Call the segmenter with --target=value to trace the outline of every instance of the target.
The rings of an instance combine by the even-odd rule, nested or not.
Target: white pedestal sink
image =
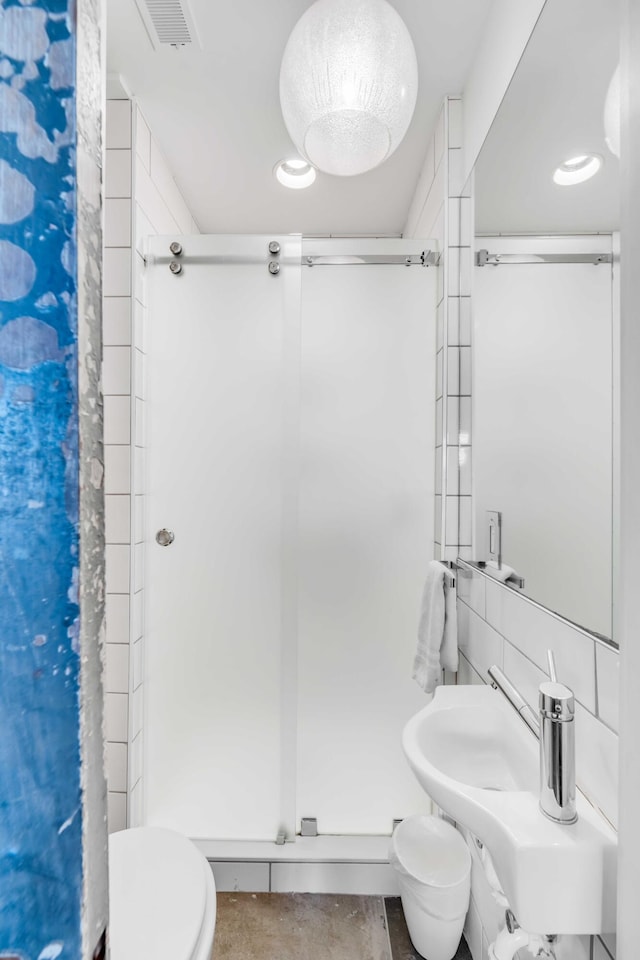
[[[421,785],[439,807],[487,845],[500,883],[520,926],[529,931],[544,934],[584,934],[615,931],[617,835],[600,813],[578,792],[577,805],[578,819],[575,824],[563,825],[552,822],[539,810],[539,743],[501,693],[489,686],[439,686],[431,703],[409,721],[403,732],[403,747],[408,760]]]

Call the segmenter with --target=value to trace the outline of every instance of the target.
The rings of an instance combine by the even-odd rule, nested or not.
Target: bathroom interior
[[[313,6],[330,18],[345,0],[215,5],[204,0],[107,0],[103,24],[102,345],[104,580],[103,708],[112,960],[289,960],[508,960],[533,956],[572,960],[631,960],[634,778],[631,681],[621,702],[620,684],[639,656],[625,641],[633,633],[632,346],[625,352],[625,243],[640,243],[623,221],[634,178],[621,176],[619,97],[625,0],[448,0],[390,0],[416,48],[417,90],[408,81],[401,98],[417,101],[388,157],[357,169],[336,149],[309,166],[297,141],[284,66],[301,19]],[[19,923],[0,950],[10,960],[105,957],[106,943],[77,955],[49,933],[33,955],[19,945]],[[432,651],[436,629],[437,680],[414,676],[423,643]],[[84,948],[105,911],[84,906]],[[361,25],[385,0],[353,0]],[[101,857],[97,840],[83,859],[85,873]],[[98,798],[83,777],[85,804]],[[443,631],[454,652],[444,660]]]

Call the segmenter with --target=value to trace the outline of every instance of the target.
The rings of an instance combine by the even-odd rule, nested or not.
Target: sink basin
[[[536,934],[583,934],[615,931],[617,835],[601,814],[577,791],[577,823],[563,826],[548,819],[539,808],[539,743],[501,693],[489,686],[439,686],[430,704],[408,722],[403,733],[403,747],[409,763],[421,785],[438,806],[485,844],[493,861],[500,884],[521,927]]]

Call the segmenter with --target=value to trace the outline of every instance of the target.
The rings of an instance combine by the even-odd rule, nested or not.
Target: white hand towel
[[[457,642],[457,631],[455,609],[455,590],[451,588],[445,590],[445,567],[438,561],[430,561],[422,598],[420,618],[418,629],[418,641],[414,660],[412,676],[426,693],[433,693],[440,677],[442,668],[457,670],[458,663]]]

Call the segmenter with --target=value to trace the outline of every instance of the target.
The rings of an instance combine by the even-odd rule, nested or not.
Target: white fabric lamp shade
[[[373,169],[389,157],[405,135],[414,111],[418,85],[417,59],[408,29],[394,8],[385,0],[316,0],[294,27],[284,52],[280,76],[280,98],[285,125],[298,151],[315,167],[329,174],[351,176]]]
[[[616,157],[620,158],[620,133],[621,121],[620,117],[621,103],[620,67],[618,66],[611,79],[606,96],[604,112],[605,141],[609,149]]]

